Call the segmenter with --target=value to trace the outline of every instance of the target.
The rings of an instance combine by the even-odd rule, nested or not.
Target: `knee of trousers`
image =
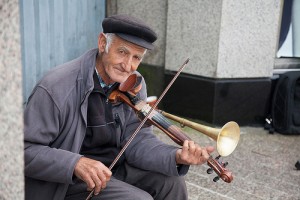
[[[165,178],[164,185],[176,190],[184,190],[186,189],[186,185],[185,180],[183,176],[173,176]]]
[[[131,191],[130,193],[126,195],[127,196],[122,199],[129,200],[153,200],[153,198],[149,193],[145,192],[146,191],[135,193],[137,192]]]
[[[176,177],[172,176],[173,177],[165,177],[164,182],[163,180],[160,184],[162,185],[160,187],[158,186],[160,189],[154,197],[156,197],[153,199],[160,200],[184,200],[188,199],[187,187],[186,186],[185,180],[183,176]]]

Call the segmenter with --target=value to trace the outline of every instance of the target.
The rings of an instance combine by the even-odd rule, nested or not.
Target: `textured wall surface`
[[[278,35],[280,18],[281,2],[280,0],[268,0],[262,1],[258,0],[250,1],[245,1],[234,0],[230,1],[223,1],[221,30],[220,33],[220,37],[218,63],[216,77],[269,77],[273,75],[274,60],[277,49]]]
[[[0,200],[20,200],[24,199],[23,156],[23,141],[22,98],[22,77],[20,43],[19,18],[19,9],[18,0],[1,0],[0,3],[0,89],[0,138]]]
[[[243,1],[235,0],[229,1],[207,0],[202,1],[192,0],[185,1],[176,0],[168,2],[166,56],[166,69],[177,71],[178,63],[183,62],[187,56],[191,58],[190,64],[185,71],[191,74],[217,78],[233,78],[264,77],[272,76],[272,73],[277,43],[277,37],[280,18],[281,0],[270,0],[262,1],[258,0],[250,1]]]
[[[167,1],[163,0],[164,1],[158,0],[125,0],[119,1],[115,0],[107,1],[107,15],[118,14],[129,14],[136,17],[141,19],[154,29],[158,36],[158,38],[155,44],[155,49],[147,53],[142,63],[158,66],[164,66],[165,59],[164,58],[165,52],[166,32],[165,34],[166,28],[166,19]]]
[[[220,31],[222,4],[220,0],[208,0],[202,1],[192,0],[184,1],[177,0],[173,1],[169,1],[167,18],[167,35],[166,58],[166,69],[177,71],[180,65],[186,58],[190,58],[190,62],[184,71],[195,75],[214,76],[217,64],[218,54],[218,48]]]

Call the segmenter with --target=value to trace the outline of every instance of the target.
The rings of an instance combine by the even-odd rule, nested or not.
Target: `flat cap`
[[[153,42],[155,42],[157,38],[157,34],[147,25],[142,21],[131,16],[121,14],[123,15],[113,15],[104,19],[102,23],[103,31],[105,33],[114,33],[123,39],[132,43],[151,50],[155,48],[154,47]]]

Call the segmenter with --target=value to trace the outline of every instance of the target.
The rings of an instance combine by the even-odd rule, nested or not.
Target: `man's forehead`
[[[143,54],[146,50],[146,48],[140,46],[127,41],[117,36],[116,35],[114,42],[113,40],[113,45],[114,43],[115,47],[120,48],[124,48],[128,50],[133,50],[138,51]]]

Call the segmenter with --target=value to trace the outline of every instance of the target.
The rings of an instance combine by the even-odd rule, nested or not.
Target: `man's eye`
[[[120,55],[121,54],[125,54],[125,51],[123,50],[119,50]]]
[[[141,60],[141,58],[137,56],[134,57],[134,58],[139,61]]]

